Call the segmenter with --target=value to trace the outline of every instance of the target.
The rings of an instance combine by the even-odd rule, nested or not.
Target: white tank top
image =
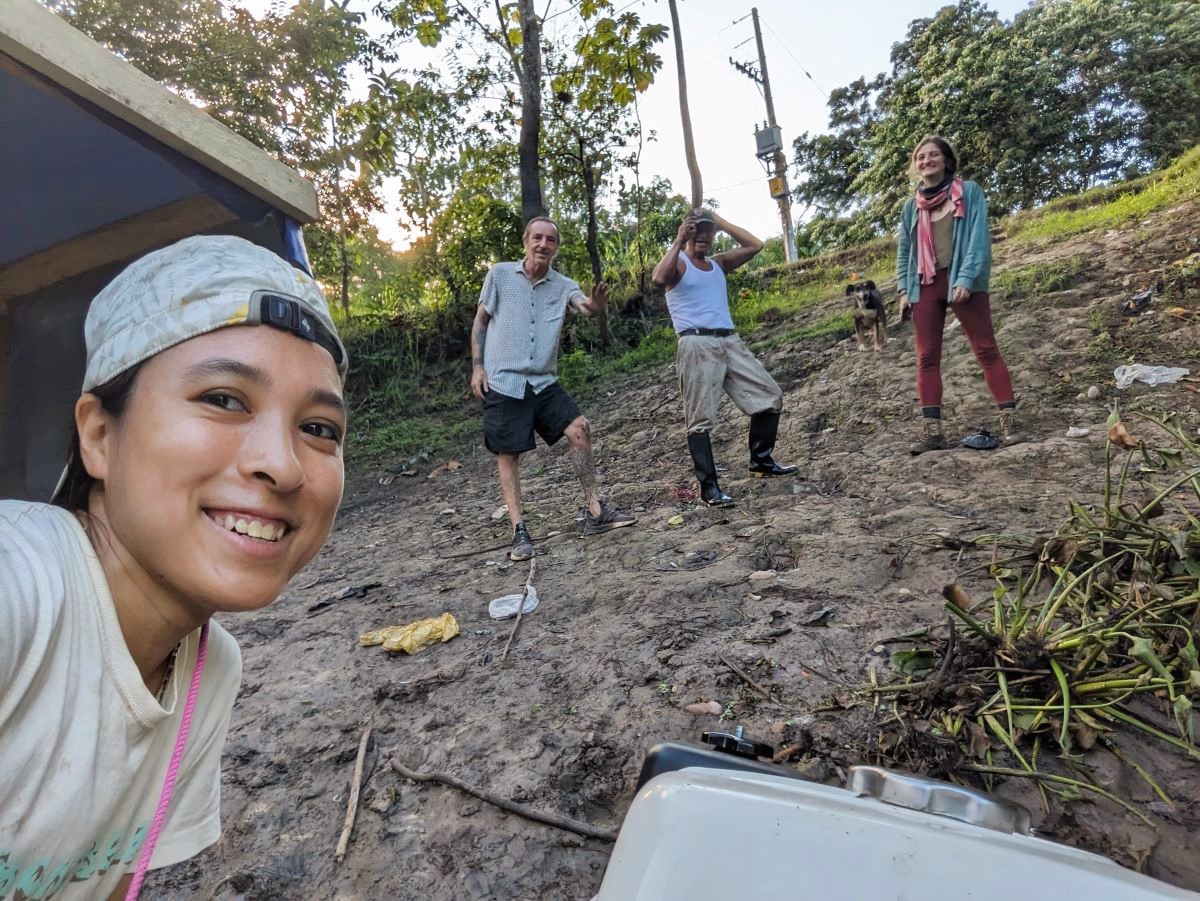
[[[701,270],[690,260],[686,253],[681,253],[680,258],[685,262],[685,271],[677,284],[666,291],[666,302],[673,326],[677,333],[690,328],[730,329],[734,327],[730,313],[725,274],[720,264],[710,258],[712,271]]]

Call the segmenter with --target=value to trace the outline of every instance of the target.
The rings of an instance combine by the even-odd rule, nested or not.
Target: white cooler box
[[[1029,813],[1019,806],[946,783],[872,767],[851,767],[848,790],[768,773],[770,764],[751,764],[751,772],[705,764],[656,774],[647,773],[621,828],[596,901],[729,901],[740,898],[760,901],[1016,901],[1144,901],[1152,899],[1200,899],[1199,895],[1127,870],[1105,858],[1029,834]],[[725,756],[684,744],[659,747],[715,758]]]

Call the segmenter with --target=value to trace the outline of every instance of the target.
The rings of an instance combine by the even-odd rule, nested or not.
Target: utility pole
[[[770,180],[771,195],[777,200],[784,237],[786,262],[795,262],[797,258],[791,211],[790,195],[786,174],[786,159],[782,149],[781,131],[776,120],[757,8],[752,8],[751,13],[759,61],[759,72],[755,72],[751,67],[740,64],[730,59],[731,65],[761,85],[767,108],[767,128],[756,134],[759,147],[758,157],[766,162],[768,156],[773,164],[774,176]]]

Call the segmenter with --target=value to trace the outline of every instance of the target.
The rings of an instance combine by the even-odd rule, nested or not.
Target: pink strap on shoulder
[[[181,764],[189,732],[205,661],[209,626],[206,621],[201,630],[195,665],[177,738],[150,830],[142,847],[133,880],[125,896],[125,901],[136,901],[145,878],[157,841],[165,820],[178,770]]]

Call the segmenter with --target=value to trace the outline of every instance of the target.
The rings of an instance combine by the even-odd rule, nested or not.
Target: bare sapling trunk
[[[691,181],[691,199],[694,210],[700,208],[703,203],[703,193],[701,175],[696,155],[687,97],[686,76],[681,35],[676,0],[668,0],[671,18],[676,54],[680,107],[686,157]]]

